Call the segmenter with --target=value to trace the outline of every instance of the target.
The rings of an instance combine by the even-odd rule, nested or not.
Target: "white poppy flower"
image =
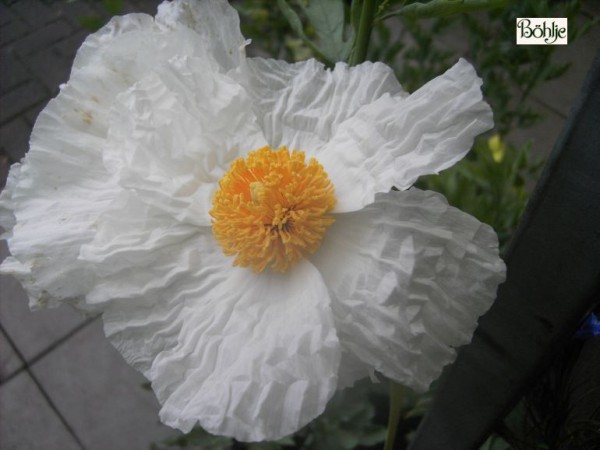
[[[224,0],[180,0],[160,5],[156,19],[142,13],[118,17],[86,40],[76,55],[70,79],[39,116],[32,133],[30,151],[22,163],[13,166],[1,198],[0,218],[11,253],[0,269],[21,279],[33,308],[67,303],[103,314],[106,335],[129,363],[146,375],[161,403],[160,420],[187,433],[197,422],[208,431],[247,441],[275,439],[294,432],[322,413],[335,391],[377,372],[417,390],[425,390],[455,356],[455,348],[470,341],[478,317],[488,309],[504,276],[504,265],[498,255],[497,237],[489,226],[452,207],[438,194],[409,188],[419,176],[446,169],[466,155],[475,136],[492,127],[492,112],[482,98],[479,77],[464,59],[411,95],[404,92],[387,65],[368,62],[351,68],[341,62],[330,71],[314,60],[295,63],[246,57],[237,13]]]

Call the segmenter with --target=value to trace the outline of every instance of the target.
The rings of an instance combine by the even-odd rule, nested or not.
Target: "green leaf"
[[[353,27],[346,27],[343,0],[296,0],[295,4],[301,9],[313,29],[317,39],[316,43],[311,40],[304,28],[302,20],[295,10],[291,7],[287,0],[277,0],[278,5],[294,32],[314,51],[316,55],[330,65],[338,61],[346,60],[351,50],[354,37]]]
[[[331,61],[345,61],[349,54],[352,46],[354,35],[353,28],[349,28],[348,36],[345,36],[344,4],[343,0],[301,0],[297,2],[307,16],[309,22],[314,28],[318,39],[320,51],[324,54],[327,59]]]
[[[333,60],[329,60],[309,38],[305,33],[301,19],[295,11],[289,5],[286,0],[277,0],[277,3],[284,16],[288,21],[292,29],[309,48],[314,52],[316,56],[323,60],[327,63],[331,65],[333,64]]]

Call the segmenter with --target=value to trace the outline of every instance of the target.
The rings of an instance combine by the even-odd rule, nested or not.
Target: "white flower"
[[[451,206],[438,194],[409,188],[420,175],[438,172],[463,158],[475,136],[492,127],[492,113],[480,94],[480,79],[464,60],[411,95],[402,90],[389,67],[377,62],[351,67],[341,63],[330,71],[314,60],[293,64],[275,60],[246,58],[236,12],[223,0],[181,0],[162,4],[155,19],[140,13],[117,18],[85,41],[75,59],[70,80],[37,118],[27,158],[12,167],[1,201],[0,215],[12,256],[3,261],[2,270],[19,278],[28,292],[32,308],[69,302],[87,311],[102,312],[106,335],[125,358],[148,378],[162,406],[161,421],[187,432],[198,422],[209,431],[247,441],[278,438],[298,430],[321,413],[335,391],[377,372],[422,392],[455,356],[455,348],[470,341],[478,317],[488,309],[505,274],[493,229]],[[298,185],[281,194],[285,176]],[[272,148],[253,153],[257,165],[245,157],[264,146]],[[284,175],[258,174],[278,167]],[[273,151],[284,146],[305,154]],[[249,219],[236,220],[235,207]],[[234,259],[249,267],[233,266]],[[235,160],[242,169],[229,168]]]

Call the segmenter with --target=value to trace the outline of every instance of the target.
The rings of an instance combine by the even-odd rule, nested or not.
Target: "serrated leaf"
[[[277,0],[277,3],[283,14],[289,23],[292,29],[309,48],[314,52],[316,56],[322,59],[327,63],[332,64],[334,60],[329,60],[319,49],[314,42],[312,42],[305,33],[301,19],[298,15],[288,3],[287,0]]]
[[[284,16],[288,21],[293,31],[302,39],[306,41],[310,41],[309,40],[304,31],[301,19],[297,14],[291,7],[286,0],[277,0],[278,5],[282,12]]]
[[[301,18],[291,6],[287,0],[277,0],[278,5],[293,30],[311,49],[316,55],[327,63],[331,65],[338,61],[345,61],[348,57],[353,44],[354,32],[352,27],[346,27],[344,15],[344,5],[343,0],[296,0],[295,3],[304,13],[317,38],[317,42],[312,41],[305,31]],[[348,36],[346,36],[346,29],[348,29]]]

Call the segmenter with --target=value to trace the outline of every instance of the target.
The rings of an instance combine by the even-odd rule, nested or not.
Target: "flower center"
[[[332,210],[336,202],[333,186],[322,166],[313,158],[306,164],[304,151],[289,151],[285,146],[275,150],[269,147],[264,147],[248,154],[247,159],[241,158],[234,161],[219,183],[219,188],[215,194],[211,211],[213,233],[225,254],[236,257],[233,265],[252,268],[255,272],[260,272],[270,265],[273,270],[284,272],[308,254],[316,251],[326,230],[335,220],[326,214]]]

